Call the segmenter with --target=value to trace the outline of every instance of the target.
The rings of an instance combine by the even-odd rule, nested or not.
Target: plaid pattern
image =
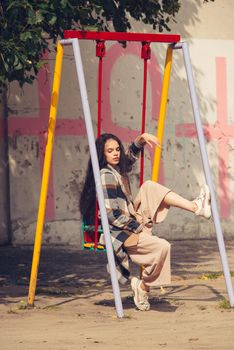
[[[113,246],[114,250],[114,256],[115,260],[117,277],[118,281],[122,284],[124,284],[128,281],[130,274],[129,262],[129,258],[123,246],[123,242],[119,241],[118,238],[111,236]],[[118,246],[119,243],[121,242],[119,249],[116,252],[116,245],[115,247],[116,242]],[[109,268],[109,265],[107,265],[107,270],[110,274]]]
[[[109,165],[105,168],[101,169],[101,179],[103,188],[105,203],[110,229],[112,242],[115,258],[118,279],[121,284],[126,283],[130,275],[129,264],[129,259],[123,245],[126,239],[133,233],[138,233],[142,231],[143,225],[138,223],[135,217],[135,210],[133,205],[129,181],[127,177],[123,177],[118,171],[117,167],[115,168]],[[133,163],[137,160],[142,147],[136,143],[132,143],[128,148],[126,153],[133,165]]]

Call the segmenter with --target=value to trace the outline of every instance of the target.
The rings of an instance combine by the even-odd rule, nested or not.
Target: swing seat
[[[95,226],[88,223],[82,222],[81,230],[82,240],[82,248],[85,250],[105,251],[106,251],[105,246],[99,242],[100,237],[103,232],[101,225],[98,226],[98,231],[96,248],[95,245]]]

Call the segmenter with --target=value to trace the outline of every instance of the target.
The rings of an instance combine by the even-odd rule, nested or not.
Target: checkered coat
[[[133,233],[139,233],[142,229],[142,224],[138,223],[135,217],[135,210],[133,205],[131,192],[128,178],[121,175],[118,171],[118,167],[113,167],[108,164],[105,168],[101,169],[101,178],[105,202],[110,229],[118,277],[119,282],[123,284],[127,282],[130,274],[129,267],[129,259],[123,245],[126,239]],[[132,163],[137,160],[142,148],[137,142],[133,142],[128,148],[126,153]]]

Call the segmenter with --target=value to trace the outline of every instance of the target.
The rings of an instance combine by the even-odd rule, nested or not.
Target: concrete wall
[[[189,44],[201,114],[207,139],[207,146],[225,237],[234,237],[232,224],[233,218],[233,149],[234,87],[233,79],[234,73],[234,45],[233,22],[234,9],[231,1],[226,0],[205,4],[201,1],[184,0],[176,23],[172,25],[172,33],[179,33]],[[11,85],[9,101],[10,112],[9,125],[11,181],[11,213],[14,244],[31,244],[34,240],[45,140],[45,132],[47,128],[54,60],[54,54],[49,54],[47,70],[42,71],[33,87],[25,87],[22,92],[15,83]],[[79,194],[83,181],[89,154],[77,79],[72,51],[71,47],[66,47],[64,60],[58,117],[44,233],[44,243],[80,245],[80,215],[78,209]],[[191,200],[198,195],[200,185],[204,182],[204,178],[197,139],[194,130],[192,110],[181,51],[175,51],[173,57],[173,65],[168,103],[167,118],[160,175],[160,182]],[[104,60],[103,89],[103,116],[102,131],[116,133],[126,143],[139,134],[141,122],[141,111],[143,63],[140,57],[140,44],[130,43],[125,50],[117,43],[107,43],[107,56]],[[157,226],[155,231],[161,236],[168,238],[216,237],[212,221],[208,222],[178,209],[172,209],[164,223]],[[165,44],[152,44],[152,58],[149,64],[146,131],[156,133],[157,121],[166,48]],[[81,42],[81,48],[94,127],[96,127],[97,103],[97,60],[95,56],[95,42]],[[150,178],[153,154],[146,150],[145,179]],[[134,21],[132,31],[143,32],[154,32],[148,27]],[[133,192],[137,190],[139,165],[136,165],[132,176]]]
[[[6,138],[7,132],[6,127],[7,123],[6,116],[6,103],[5,105],[6,97],[5,99],[6,92],[3,88],[0,92],[0,186],[1,190],[0,203],[0,245],[9,243],[9,235],[10,231],[8,227],[9,225],[9,198],[8,187],[9,171],[7,155],[7,136]]]

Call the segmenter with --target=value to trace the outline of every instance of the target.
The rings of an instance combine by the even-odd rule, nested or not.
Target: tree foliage
[[[180,7],[181,0],[95,0],[91,1],[83,0],[0,0],[0,86],[5,86],[9,82],[16,80],[21,86],[25,83],[32,83],[43,63],[42,57],[44,52],[48,49],[48,39],[52,39],[55,43],[58,37],[62,37],[64,29],[91,29],[108,31],[111,27],[116,31],[126,31],[131,29],[130,19],[133,18],[146,24],[150,24],[152,28],[160,32],[164,30],[170,31],[169,22],[174,19]]]

